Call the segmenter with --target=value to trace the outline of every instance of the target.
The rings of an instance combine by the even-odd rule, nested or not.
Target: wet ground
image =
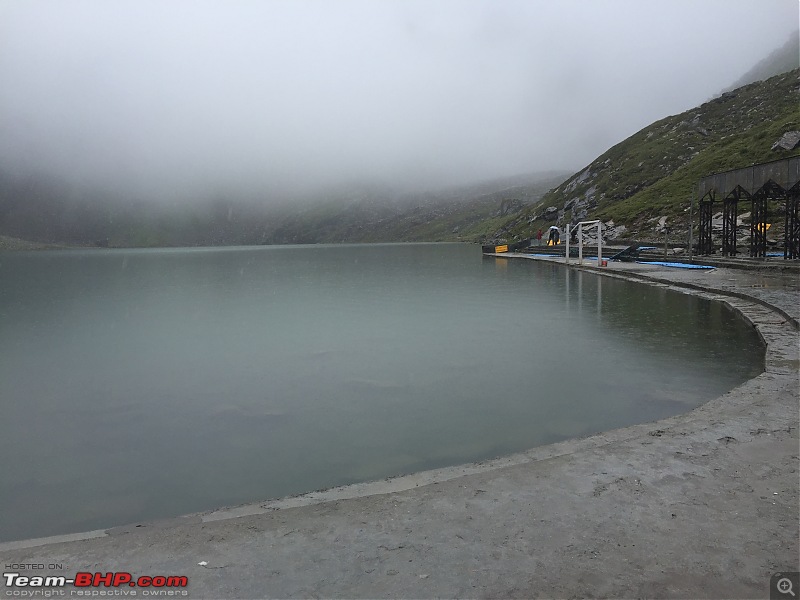
[[[128,571],[140,575],[186,575],[191,598],[334,597],[603,597],[768,598],[770,576],[777,571],[800,571],[798,548],[798,406],[800,350],[795,318],[799,302],[796,275],[752,273],[729,269],[690,271],[634,264],[625,266],[614,264],[604,272],[611,276],[651,278],[652,283],[727,302],[755,324],[768,346],[765,373],[688,414],[540,448],[506,458],[310,494],[301,497],[196,515],[164,523],[143,523],[106,532],[92,532],[72,541],[38,540],[0,544],[0,560],[24,575],[72,575],[79,571]]]

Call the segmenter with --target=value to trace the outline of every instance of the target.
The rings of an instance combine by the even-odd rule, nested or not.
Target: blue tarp
[[[637,261],[637,263],[642,264],[648,264],[671,267],[675,268],[696,269],[714,269],[715,267],[711,266],[690,264],[684,263],[669,262],[657,261]]]

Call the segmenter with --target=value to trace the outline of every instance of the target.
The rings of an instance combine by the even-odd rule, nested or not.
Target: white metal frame
[[[590,221],[585,221],[577,223],[578,231],[578,245],[579,251],[578,264],[583,265],[583,226],[597,226],[597,234],[598,252],[597,263],[598,267],[602,267],[602,222],[599,220],[594,220]],[[570,226],[567,224],[566,233],[566,250],[565,263],[570,264],[569,246],[570,232]]]

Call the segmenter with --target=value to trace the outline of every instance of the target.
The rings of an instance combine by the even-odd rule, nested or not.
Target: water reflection
[[[594,291],[588,294],[584,293],[584,273],[583,271],[562,267],[564,274],[565,304],[567,312],[571,312],[573,305],[578,315],[582,315],[584,301],[594,301],[593,313],[599,323],[602,319],[603,295],[602,291],[603,285],[603,278],[595,275],[585,274],[592,279],[590,284]],[[570,281],[576,281],[577,288],[577,292],[574,296],[570,294]]]

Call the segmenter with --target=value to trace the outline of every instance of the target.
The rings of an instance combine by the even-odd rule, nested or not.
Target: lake
[[[534,261],[483,258],[478,246],[454,244],[399,244],[124,250],[67,250],[0,254],[0,537],[2,541],[96,529],[239,504],[510,454],[539,445],[686,412],[763,371],[764,349],[755,330],[726,306],[692,296]]]

